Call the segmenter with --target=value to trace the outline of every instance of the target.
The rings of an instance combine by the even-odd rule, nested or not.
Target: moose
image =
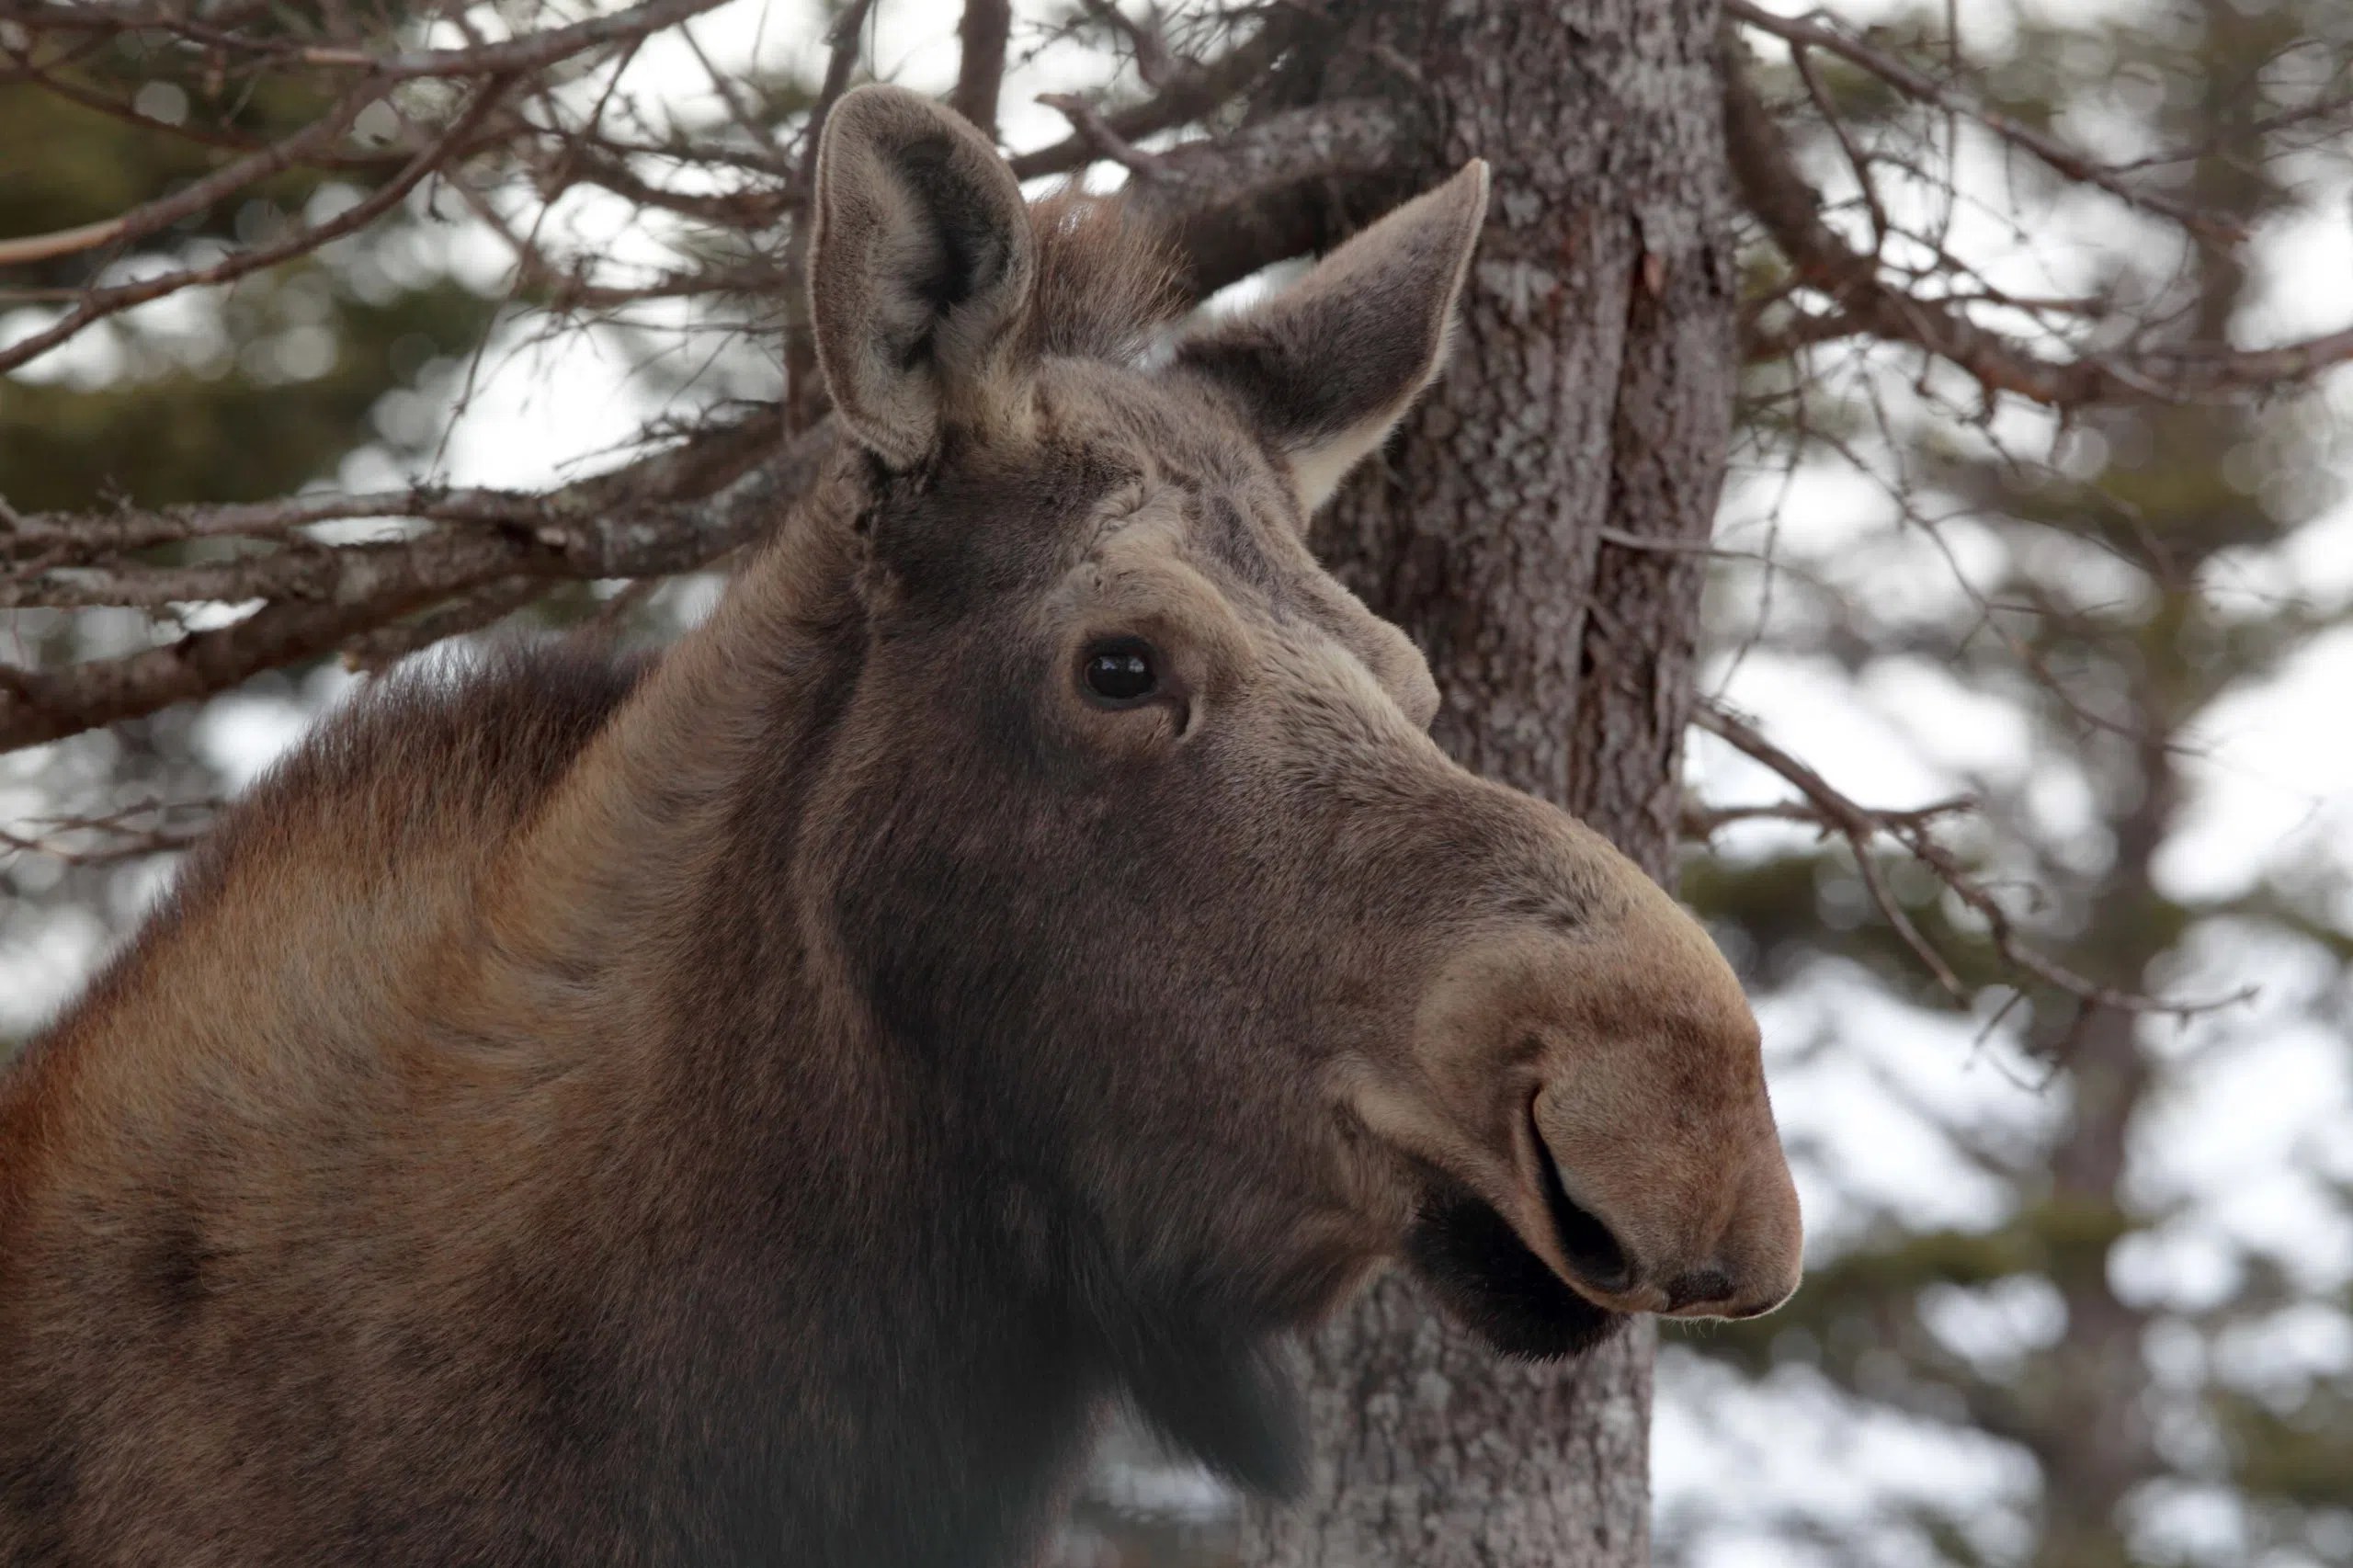
[[[820,136],[809,267],[813,341],[843,438],[824,480],[736,576],[710,618],[652,660],[568,639],[394,675],[332,717],[223,817],[128,949],[0,1083],[0,1561],[9,1564],[789,1564],[810,1568],[1016,1564],[1041,1549],[1104,1410],[1123,1400],[1176,1444],[1249,1487],[1294,1487],[1303,1460],[1281,1346],[1398,1260],[1466,1327],[1516,1356],[1577,1355],[1638,1312],[1737,1318],[1771,1310],[1797,1283],[1801,1223],[1743,991],[1697,921],[1585,824],[1455,766],[1427,734],[1438,694],[1417,650],[1318,567],[1304,521],[1438,374],[1487,199],[1479,163],[1339,245],[1286,292],[1213,320],[1181,316],[1157,245],[1110,201],[1026,199],[992,144],[929,100],[881,85],[843,96]]]

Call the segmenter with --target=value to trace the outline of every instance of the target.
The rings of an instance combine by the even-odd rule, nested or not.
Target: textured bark
[[[949,97],[949,105],[992,141],[997,140],[999,98],[1006,67],[1008,38],[1012,21],[1011,0],[966,0],[959,30],[961,50],[959,78]]]
[[[1435,733],[1467,765],[1575,810],[1662,879],[1672,870],[1679,741],[1688,710],[1699,583],[1691,545],[1707,539],[1725,458],[1734,371],[1734,290],[1713,5],[1703,0],[1457,0],[1380,7],[1359,25],[1367,74],[1411,63],[1430,119],[1428,178],[1477,154],[1494,165],[1494,198],[1449,371],[1387,454],[1349,486],[1318,526],[1318,549],[1352,586],[1423,645],[1446,701]],[[1577,1365],[1535,1368],[1501,1363],[1436,1316],[1410,1281],[1383,1278],[1308,1348],[1316,1469],[1304,1504],[1252,1513],[1244,1561],[1292,1567],[1629,1568],[1648,1557],[1647,1443],[1653,1336],[1647,1324]],[[1328,62],[1324,91],[1356,89],[1345,49]]]

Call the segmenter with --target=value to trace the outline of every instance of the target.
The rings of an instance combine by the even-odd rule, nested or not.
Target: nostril
[[[1710,1267],[1691,1271],[1674,1281],[1667,1290],[1667,1312],[1676,1312],[1693,1306],[1723,1302],[1733,1294],[1733,1282],[1722,1269]],[[1734,1312],[1727,1315],[1754,1315],[1746,1312]]]
[[[1621,1292],[1633,1286],[1635,1272],[1629,1257],[1605,1222],[1574,1200],[1568,1193],[1551,1151],[1538,1131],[1535,1141],[1542,1168],[1547,1207],[1567,1263],[1586,1283],[1604,1291]]]

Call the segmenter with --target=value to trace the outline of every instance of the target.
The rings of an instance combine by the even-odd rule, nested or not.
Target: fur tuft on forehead
[[[1039,354],[1126,360],[1142,352],[1156,330],[1178,317],[1185,309],[1176,260],[1148,226],[1127,214],[1121,203],[1065,187],[1029,205],[1037,252],[1037,272],[1027,323],[1029,347]]]

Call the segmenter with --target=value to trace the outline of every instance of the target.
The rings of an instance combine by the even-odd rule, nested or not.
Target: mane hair
[[[649,655],[617,653],[598,632],[545,641],[494,640],[460,657],[445,653],[411,659],[322,719],[302,744],[275,763],[196,845],[131,939],[103,965],[61,1026],[37,1036],[14,1062],[0,1057],[0,1071],[14,1066],[21,1078],[76,1017],[101,1016],[157,953],[226,896],[239,869],[281,849],[290,822],[301,822],[345,852],[335,860],[312,865],[314,879],[329,865],[349,870],[353,881],[424,858],[457,856],[485,864],[550,790],[652,666]],[[389,756],[432,756],[437,767],[394,769],[384,765]],[[0,1209],[6,1209],[6,1183],[0,1179]]]
[[[1037,276],[1026,329],[1030,349],[1041,355],[1126,360],[1141,355],[1159,331],[1185,312],[1178,262],[1154,229],[1131,213],[1119,199],[1090,196],[1073,183],[1032,203],[1029,210],[1036,243]]]

